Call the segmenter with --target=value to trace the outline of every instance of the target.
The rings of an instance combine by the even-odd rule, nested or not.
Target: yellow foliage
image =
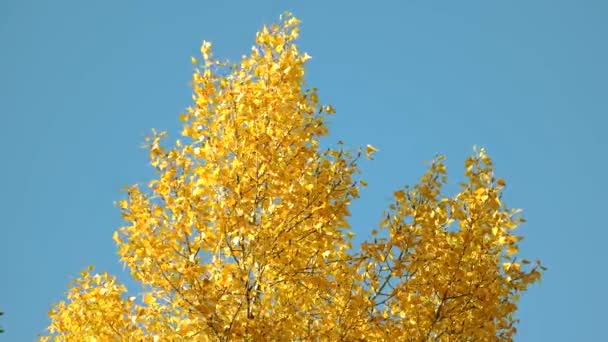
[[[441,193],[446,171],[442,156],[437,157],[417,185],[397,190],[375,236],[356,251],[352,249],[348,207],[366,181],[360,180],[357,164],[361,155],[342,148],[320,150],[319,137],[327,134],[326,115],[335,113],[333,107],[319,104],[316,88],[304,89],[304,63],[310,56],[299,51],[294,43],[300,21],[287,13],[281,22],[259,31],[251,54],[232,67],[213,58],[211,43],[204,42],[201,47],[202,61],[191,58],[196,67],[193,77],[194,103],[181,117],[183,139],[172,147],[163,146],[164,132],[155,133],[147,139],[151,163],[158,173],[146,191],[137,186],[127,187],[127,199],[119,202],[126,225],[114,235],[121,261],[127,266],[144,291],[128,298],[125,288],[107,274],[92,275],[86,270],[72,285],[65,300],[57,304],[50,313],[49,335],[41,340],[80,341],[161,341],[294,340],[479,341],[512,340],[515,329],[514,314],[519,293],[540,278],[541,264],[516,263],[518,237],[512,233],[520,221],[516,211],[508,210],[499,198],[506,181],[494,178],[493,163],[482,148],[465,161],[467,181],[459,193],[448,198]],[[367,144],[364,155],[370,158],[377,149]]]

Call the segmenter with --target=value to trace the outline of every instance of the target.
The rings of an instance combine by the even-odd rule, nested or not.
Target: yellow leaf
[[[119,203],[120,208],[123,209],[124,209],[128,208],[128,202],[125,200],[121,200]]]
[[[115,231],[113,234],[113,239],[116,244],[119,244],[121,242],[118,231]]]
[[[405,199],[405,192],[403,190],[399,190],[399,191],[394,192],[394,195],[397,200],[402,201]]]
[[[368,144],[366,147],[366,158],[371,160],[372,158],[373,160],[372,155],[379,150],[376,149],[376,148],[371,145]]]
[[[502,187],[504,187],[506,184],[505,180],[502,178],[500,178],[496,181],[497,185],[498,185]]]
[[[149,292],[144,295],[143,302],[144,303],[148,305],[154,304],[155,303],[155,299],[153,295]]]

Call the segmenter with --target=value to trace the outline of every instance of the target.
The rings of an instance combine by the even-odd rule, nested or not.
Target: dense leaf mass
[[[362,155],[369,157],[377,150],[371,145],[360,151],[349,151],[339,142],[336,148],[320,149],[319,138],[327,133],[326,116],[334,113],[333,107],[319,104],[316,89],[304,85],[304,65],[309,56],[299,51],[293,41],[298,37],[299,20],[286,13],[279,23],[258,31],[252,51],[235,66],[215,59],[209,42],[202,43],[200,61],[194,57],[193,104],[182,116],[184,138],[168,148],[163,141],[165,132],[155,133],[148,139],[149,156],[158,176],[144,189],[138,186],[127,187],[128,198],[119,203],[126,224],[114,234],[120,258],[142,288],[132,295],[113,276],[85,271],[71,284],[66,300],[53,307],[49,332],[42,340],[79,341],[164,341],[293,340],[482,341],[511,340],[516,330],[514,315],[519,295],[540,278],[541,264],[517,257],[520,237],[512,233],[522,220],[516,211],[507,209],[500,199],[505,180],[495,177],[492,162],[482,148],[464,162],[466,181],[454,197],[442,194],[447,172],[441,155],[434,160],[417,185],[399,190],[370,240],[354,250],[351,243],[353,235],[348,224],[349,205],[366,183],[359,176],[357,163]]]

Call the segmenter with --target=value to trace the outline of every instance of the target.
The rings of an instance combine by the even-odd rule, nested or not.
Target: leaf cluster
[[[279,23],[258,31],[252,51],[234,65],[215,59],[210,42],[202,43],[200,60],[194,57],[193,105],[179,117],[183,122],[182,139],[167,147],[165,132],[154,132],[147,140],[150,161],[158,176],[146,186],[127,186],[127,197],[119,203],[126,224],[113,234],[121,260],[141,287],[141,292],[130,296],[112,275],[84,271],[72,284],[65,301],[58,303],[51,312],[50,334],[41,340],[170,340],[423,340],[446,341],[477,340],[511,340],[516,330],[514,315],[520,294],[541,277],[542,265],[518,257],[519,236],[513,231],[524,219],[504,205],[501,194],[506,182],[495,176],[491,159],[482,148],[464,162],[466,181],[455,196],[445,196],[442,188],[447,180],[443,156],[437,156],[417,185],[395,191],[394,198],[372,238],[355,250],[352,245],[353,233],[348,223],[349,205],[365,184],[357,168],[361,157],[378,151],[372,145],[355,152],[343,147],[320,149],[319,138],[327,134],[326,117],[335,113],[332,106],[319,104],[317,89],[305,87],[303,66],[310,57],[296,48],[299,20],[287,13]]]

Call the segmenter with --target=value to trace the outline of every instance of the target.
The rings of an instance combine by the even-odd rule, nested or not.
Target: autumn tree
[[[126,199],[119,202],[126,225],[114,234],[120,258],[141,285],[139,292],[129,294],[114,276],[85,271],[72,283],[66,298],[51,310],[49,334],[41,340],[80,341],[161,341],[296,340],[479,341],[512,340],[516,329],[514,316],[521,293],[540,278],[541,264],[517,257],[520,238],[513,231],[522,220],[517,211],[508,209],[500,198],[506,182],[494,174],[492,161],[482,148],[465,161],[465,180],[457,194],[448,197],[442,189],[447,180],[443,156],[436,157],[417,185],[398,190],[370,240],[353,249],[348,207],[364,184],[357,165],[362,157],[376,151],[371,145],[362,151],[346,149],[340,141],[335,148],[320,148],[318,139],[327,134],[326,119],[335,109],[319,104],[317,90],[304,85],[304,65],[309,56],[299,51],[294,41],[298,35],[299,20],[286,13],[279,23],[258,31],[252,51],[235,65],[215,59],[209,42],[202,43],[200,61],[193,57],[193,104],[181,117],[183,139],[167,145],[164,132],[156,132],[147,140],[150,160],[158,175],[147,187],[129,186]]]

